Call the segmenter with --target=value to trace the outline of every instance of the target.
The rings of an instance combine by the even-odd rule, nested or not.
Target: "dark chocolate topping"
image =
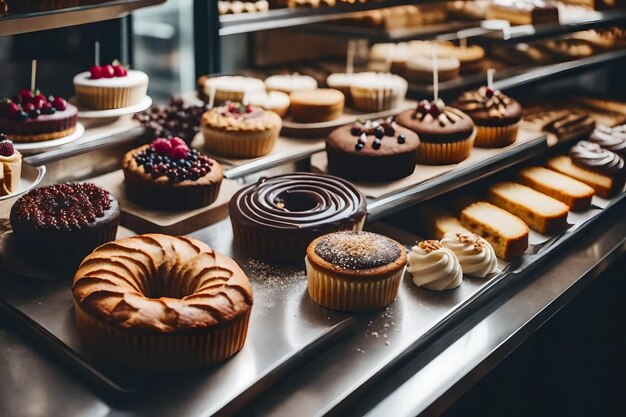
[[[605,149],[594,143],[586,141],[581,141],[574,146],[570,151],[570,156],[574,164],[582,168],[601,173],[609,176],[622,178],[626,172],[624,160],[617,154],[609,150]]]
[[[73,230],[79,230],[95,222],[97,218],[105,217],[105,212],[113,206],[113,198],[109,192],[91,183],[65,183],[37,188],[18,199],[13,210],[16,219],[29,223],[36,229]]]
[[[359,219],[365,215],[365,199],[361,193],[347,181],[333,176],[308,173],[294,173],[268,178],[264,178],[238,191],[229,203],[229,211],[232,216],[238,216],[240,221],[266,228],[286,230],[296,230],[301,229],[314,230],[319,227],[327,229],[329,225],[335,224],[340,228],[348,219],[352,220]]]
[[[326,261],[343,269],[360,270],[374,268],[389,264],[401,257],[402,253],[400,247],[392,240],[384,236],[369,232],[345,231],[327,234],[319,239],[314,249],[315,253]]]
[[[587,129],[593,129],[595,122],[593,118],[587,114],[573,111],[553,120],[544,126],[543,130],[547,132],[554,133],[558,138],[574,133],[583,132]]]
[[[457,108],[466,113],[476,122],[491,119],[507,119],[507,123],[514,123],[520,120],[522,112],[519,103],[505,95],[499,90],[493,90],[484,86],[475,91],[464,93],[455,104]]]
[[[616,153],[623,157],[626,157],[626,125],[622,125],[611,127],[601,125],[596,127],[589,140],[599,145],[604,148]]]

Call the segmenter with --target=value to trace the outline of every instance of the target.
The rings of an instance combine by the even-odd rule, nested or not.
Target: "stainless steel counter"
[[[378,365],[372,361],[377,351],[399,348],[392,343],[394,332],[411,332],[410,324],[415,318],[403,316],[401,303],[392,307],[398,311],[361,319],[359,332],[309,362],[247,408],[242,415],[320,415],[326,412],[342,415],[390,415],[414,415],[423,411],[434,415],[468,388],[517,345],[522,342],[555,311],[592,280],[597,273],[625,249],[626,220],[615,210],[593,226],[592,231],[580,239],[532,279],[519,284],[483,307],[461,325],[432,344],[423,347],[410,357],[399,360],[373,392],[360,391],[355,399],[351,394],[351,385],[343,375],[368,367],[374,370]],[[0,416],[73,416],[136,415],[128,407],[118,404],[112,405],[86,388],[81,380],[54,363],[52,359],[16,334],[15,329],[3,322],[0,326],[0,374],[4,379],[0,395]]]

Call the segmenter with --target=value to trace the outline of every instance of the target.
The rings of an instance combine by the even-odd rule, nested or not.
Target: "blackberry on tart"
[[[102,244],[115,239],[120,217],[119,203],[109,192],[91,183],[65,183],[36,188],[18,199],[11,209],[10,218],[14,237],[20,251],[46,263],[61,264],[68,266],[75,266],[89,253]]]
[[[77,108],[61,97],[46,96],[38,90],[32,91],[24,88],[13,99],[7,98],[0,101],[0,130],[14,141],[19,143],[30,142],[38,142],[56,139],[71,135],[74,131],[77,123]]]
[[[420,142],[417,134],[406,128],[397,125],[392,117],[378,120],[359,121],[351,125],[343,126],[331,132],[326,141],[326,150],[328,158],[328,173],[352,180],[374,182],[382,182],[396,180],[411,175],[415,168],[417,160],[417,151]]]
[[[123,160],[124,181],[127,198],[139,205],[152,208],[166,210],[185,210],[199,208],[209,205],[215,201],[218,195],[223,175],[223,169],[219,163],[205,155],[190,147],[181,138],[175,137],[171,139],[159,138],[148,144],[127,152]]]

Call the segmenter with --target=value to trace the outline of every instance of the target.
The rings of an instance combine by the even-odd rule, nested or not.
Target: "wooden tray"
[[[233,181],[225,179],[223,180],[218,198],[213,204],[199,209],[184,211],[162,211],[145,208],[135,204],[127,199],[124,191],[123,182],[124,177],[122,169],[88,180],[110,191],[118,200],[122,210],[120,224],[138,233],[161,233],[175,235],[182,235],[202,228],[217,222],[228,216],[228,203],[240,186]]]

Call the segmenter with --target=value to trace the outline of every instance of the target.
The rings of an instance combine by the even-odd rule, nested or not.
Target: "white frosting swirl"
[[[495,253],[492,247],[486,240],[475,234],[447,232],[441,241],[442,246],[452,251],[456,256],[465,274],[481,278],[497,271],[497,261]]]
[[[415,285],[432,290],[439,291],[456,288],[461,284],[463,276],[463,272],[458,260],[452,251],[444,247],[437,241],[425,241],[419,243],[412,248],[408,255],[408,261],[407,270],[412,274]]]

